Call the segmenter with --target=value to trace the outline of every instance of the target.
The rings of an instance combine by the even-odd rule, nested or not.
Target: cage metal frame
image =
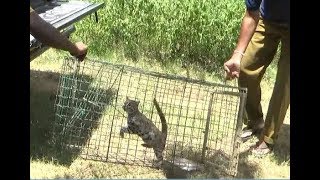
[[[237,173],[239,154],[239,149],[241,141],[240,136],[243,121],[242,120],[246,98],[247,89],[224,84],[214,83],[180,76],[148,71],[138,68],[121,64],[114,64],[104,61],[91,59],[81,63],[74,59],[66,58],[63,63],[55,105],[55,128],[54,132],[55,144],[61,149],[66,149],[86,159],[144,166],[152,166],[151,160],[155,157],[152,149],[141,149],[141,141],[137,135],[127,135],[123,140],[119,136],[118,129],[125,124],[126,114],[121,108],[124,98],[129,96],[140,101],[139,109],[161,129],[160,120],[150,98],[156,98],[166,117],[169,128],[166,149],[164,154],[167,161],[175,165],[181,159],[198,164],[196,168],[206,165],[217,167],[234,177]],[[189,119],[193,119],[193,124],[197,121],[202,121],[198,127],[187,125]],[[92,121],[95,117],[97,120],[96,125],[86,125],[84,121]],[[209,159],[209,153],[214,154],[215,159]],[[179,130],[184,131],[183,136],[179,136]],[[201,115],[197,120],[196,116],[199,110]],[[217,148],[218,141],[221,141],[220,148]],[[85,75],[91,77],[87,81]],[[103,124],[107,118],[109,123]],[[214,130],[222,134],[214,134]],[[231,118],[228,122],[224,118]],[[198,132],[197,136],[191,133]],[[221,149],[223,143],[227,144]],[[189,164],[184,168],[188,170]],[[105,111],[107,105],[109,110]],[[217,118],[215,114],[220,114]],[[225,121],[222,125],[220,121]],[[215,144],[214,149],[211,144]],[[183,162],[185,167],[187,162]],[[194,95],[195,91],[199,94]],[[107,97],[109,95],[114,98]],[[202,109],[198,107],[202,105]]]

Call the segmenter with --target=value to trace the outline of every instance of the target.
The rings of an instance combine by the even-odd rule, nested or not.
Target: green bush
[[[160,61],[162,63],[172,62],[179,63],[183,65],[194,65],[202,67],[207,70],[212,71],[221,67],[223,63],[229,56],[235,46],[238,36],[241,21],[245,8],[243,0],[155,0],[105,0],[105,7],[98,11],[99,19],[99,23],[94,23],[92,17],[78,23],[76,35],[90,45],[90,53],[100,56],[105,56],[121,50],[126,58],[136,61],[142,58]],[[94,1],[99,3],[99,0]]]

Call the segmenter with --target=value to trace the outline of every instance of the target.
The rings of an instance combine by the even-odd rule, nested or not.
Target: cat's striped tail
[[[167,132],[168,128],[166,120],[164,115],[156,99],[154,98],[153,102],[156,108],[160,118],[162,126],[162,130],[161,131],[165,138],[165,140],[167,136]]]

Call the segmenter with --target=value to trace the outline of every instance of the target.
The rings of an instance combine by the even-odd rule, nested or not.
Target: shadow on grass
[[[236,178],[245,178],[252,179],[256,178],[256,173],[260,171],[260,169],[259,165],[251,162],[249,162],[248,157],[251,154],[249,150],[243,152],[241,152],[239,156],[238,170],[237,173]]]
[[[61,87],[60,90],[55,113],[55,103],[59,82],[60,73],[36,71],[30,70],[30,157],[33,159],[39,159],[49,161],[54,160],[56,163],[69,166],[74,158],[80,154],[80,148],[66,148],[60,145],[78,146],[79,147],[83,146],[89,139],[93,130],[97,128],[101,115],[104,110],[112,101],[115,93],[111,90],[103,90],[89,87],[92,80],[90,77],[82,76],[83,82],[78,82],[78,86],[80,90],[76,93],[76,100],[74,106],[70,105],[71,99],[70,101],[69,93],[73,90],[65,86],[63,93]],[[91,98],[99,98],[99,101],[94,101],[100,104],[99,105],[90,103]],[[81,109],[81,114],[74,117],[78,109]],[[55,116],[56,113],[60,116]]]
[[[278,137],[278,138],[275,143],[274,150],[274,157],[278,164],[282,164],[281,163],[290,161],[290,125],[288,124],[283,124],[281,127]]]
[[[290,125],[286,124],[283,124],[280,130],[278,138],[275,142],[274,150],[272,156],[275,160],[278,165],[280,165],[284,162],[290,162]],[[248,149],[247,151],[240,153],[239,161],[238,172],[237,178],[256,178],[255,172],[256,173],[260,172],[262,168],[266,168],[264,167],[260,167],[259,164],[255,164],[252,162],[248,162],[248,157],[251,153]]]

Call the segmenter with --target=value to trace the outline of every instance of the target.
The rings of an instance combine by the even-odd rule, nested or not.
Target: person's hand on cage
[[[226,73],[225,77],[227,81],[228,80],[236,78],[239,78],[240,70],[240,63],[242,56],[238,56],[243,54],[238,54],[234,53],[232,57],[227,61],[224,64],[224,69]]]
[[[86,45],[82,42],[76,42],[70,52],[71,55],[77,58],[77,60],[81,61],[79,62],[83,61],[87,54],[87,49],[88,49],[87,45]]]

